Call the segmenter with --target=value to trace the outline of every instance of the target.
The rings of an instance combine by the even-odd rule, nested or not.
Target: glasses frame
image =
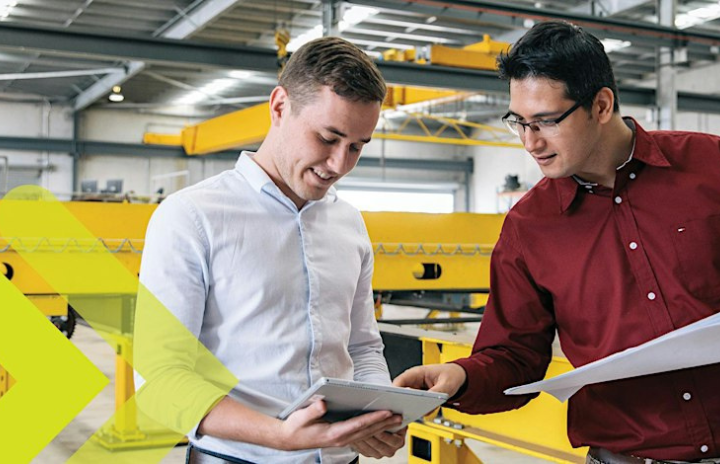
[[[537,119],[526,123],[522,122],[517,119],[510,123],[508,118],[514,114],[508,110],[508,113],[501,119],[505,126],[513,133],[518,136],[525,133],[527,128],[529,128],[535,133],[541,133],[543,128],[537,124],[542,120]],[[553,119],[547,119],[541,121],[552,122],[557,127],[560,123],[568,117],[575,111],[590,100],[595,97],[596,93],[593,93],[579,100],[570,108],[557,118]],[[518,129],[518,125],[522,127],[522,130]],[[533,128],[534,125],[537,129]],[[516,125],[513,127],[513,123]]]

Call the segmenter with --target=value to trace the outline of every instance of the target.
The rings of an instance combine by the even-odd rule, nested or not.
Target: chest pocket
[[[720,302],[720,214],[706,218],[697,219],[679,223],[671,233],[680,268],[680,279],[688,291],[698,298],[712,303]]]

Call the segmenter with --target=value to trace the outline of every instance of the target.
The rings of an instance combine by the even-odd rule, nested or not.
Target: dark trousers
[[[251,462],[214,452],[198,448],[192,445],[188,445],[186,460],[186,464],[255,464]],[[359,458],[357,457],[348,464],[359,464]]]

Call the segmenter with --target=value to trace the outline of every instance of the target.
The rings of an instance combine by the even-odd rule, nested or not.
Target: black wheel
[[[70,339],[74,332],[76,324],[76,313],[72,308],[68,306],[68,311],[66,316],[49,316],[49,320],[69,339]]]

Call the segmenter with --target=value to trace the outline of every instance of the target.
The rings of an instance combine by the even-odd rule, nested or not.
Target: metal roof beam
[[[652,2],[648,0],[615,0],[610,2],[591,2],[571,8],[569,11],[576,13],[598,16],[613,16],[618,14]],[[598,7],[599,4],[599,11],[593,11],[593,9]]]
[[[591,1],[587,3],[573,7],[567,10],[569,13],[588,15],[599,17],[609,17],[617,15],[625,11],[633,9],[644,4],[648,3],[648,0],[615,0],[608,3],[604,3]],[[493,37],[494,40],[503,41],[514,43],[523,35],[527,32],[528,28],[521,28],[497,37]]]
[[[73,105],[74,111],[79,111],[84,109],[92,104],[101,98],[117,85],[120,85],[137,74],[145,68],[145,63],[141,61],[131,61],[126,64],[124,71],[109,74],[76,96]]]
[[[233,7],[240,0],[209,0],[178,22],[170,27],[161,35],[166,38],[177,39],[184,39],[206,25],[229,8]],[[147,65],[141,61],[131,61],[127,63],[125,72],[112,74],[105,77],[77,95],[73,105],[76,112],[89,106],[104,96],[114,87],[122,84],[143,70]]]
[[[108,58],[138,60],[177,65],[182,64],[217,68],[244,69],[267,72],[277,72],[277,54],[273,49],[242,46],[226,46],[182,41],[94,34],[63,30],[27,27],[7,24],[0,27],[0,48],[35,50],[47,53],[71,55],[89,55]],[[499,79],[495,72],[397,62],[383,61],[377,63],[385,79],[392,84],[421,86],[506,94],[508,89],[507,83]],[[681,92],[678,96],[678,106],[680,110],[720,114],[720,96],[691,94]],[[620,96],[623,103],[654,106],[654,90],[620,86]]]
[[[600,17],[566,11],[548,10],[482,0],[406,0],[401,3],[384,0],[352,0],[352,3],[382,8],[410,11],[441,17],[463,18],[467,20],[482,20],[491,18],[493,22],[510,23],[517,27],[523,27],[523,21],[527,19],[538,21],[553,19],[567,20],[591,30],[601,36],[634,41],[646,41],[658,46],[681,46],[685,44],[697,44],[705,47],[720,46],[720,34],[677,29],[672,27],[645,22]]]
[[[202,157],[186,155],[182,147],[178,146],[134,144],[84,140],[60,139],[13,137],[0,137],[0,148],[9,150],[28,151],[37,151],[61,153],[71,153],[76,151],[82,155],[96,155],[136,157],[169,158],[202,159],[217,159],[236,160],[241,150],[239,149],[204,155]],[[379,167],[403,169],[414,169],[438,171],[467,172],[472,172],[473,166],[473,159],[453,160],[446,160],[368,157],[364,155],[359,159],[358,166],[367,167]]]
[[[6,23],[0,27],[0,48],[15,50],[32,50],[50,54],[91,57],[104,59],[137,60],[175,65],[180,64],[198,65],[213,68],[226,68],[273,72],[277,70],[277,59],[275,50],[263,48],[230,46],[175,40],[129,36],[112,35],[47,28],[24,26]]]
[[[183,39],[187,38],[196,32],[202,29],[226,11],[232,8],[238,4],[241,0],[207,0],[188,14],[182,14],[183,18],[170,26],[162,32],[161,36],[170,39]]]

